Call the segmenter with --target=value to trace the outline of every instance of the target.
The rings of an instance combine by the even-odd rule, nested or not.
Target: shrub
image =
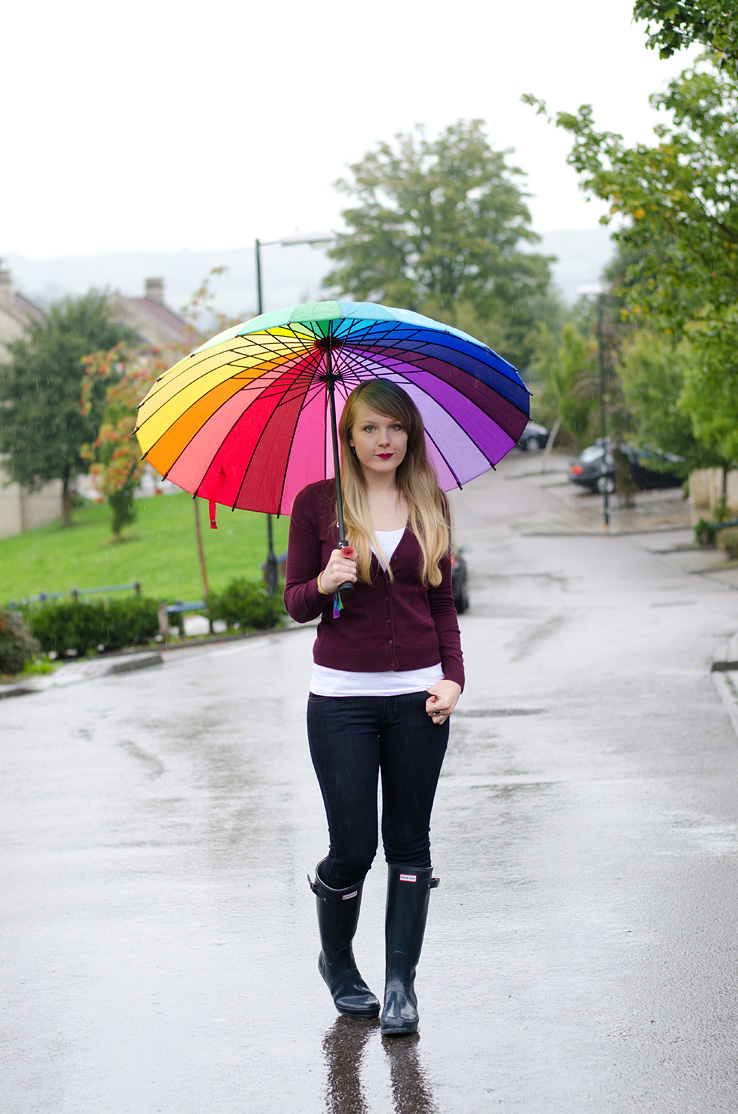
[[[695,538],[699,546],[704,549],[714,547],[716,543],[716,536],[715,523],[704,518],[701,518],[694,527]]]
[[[4,610],[0,610],[0,674],[13,674],[20,673],[28,661],[32,660],[39,649],[39,644],[26,627],[21,613]]]
[[[111,651],[150,641],[158,632],[158,611],[156,601],[137,597],[127,599],[87,601],[81,600],[62,600],[33,605],[25,609],[25,617],[32,632],[45,652],[63,655],[70,651],[81,655],[101,648]]]
[[[250,629],[270,629],[278,625],[284,614],[284,610],[281,597],[275,596],[270,597],[263,585],[240,578],[231,581],[222,593],[210,592],[207,601],[212,620],[224,620],[229,628]]]
[[[738,527],[727,527],[717,532],[716,539],[718,549],[726,553],[729,559],[733,560],[738,559]]]

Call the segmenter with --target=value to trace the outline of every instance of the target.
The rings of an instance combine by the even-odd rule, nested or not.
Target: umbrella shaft
[[[339,547],[342,548],[347,545],[345,533],[342,496],[340,477],[340,469],[337,424],[334,391],[334,381],[332,371],[332,362],[330,338],[327,338],[326,353],[326,367],[329,398],[334,470],[336,485],[337,507],[339,531]]]
[[[328,337],[326,347],[326,365],[329,399],[335,482],[336,486],[337,509],[339,532],[339,548],[343,549],[347,545],[344,521],[340,473],[337,424],[334,391],[334,380],[332,372],[332,363],[330,337]],[[343,591],[352,591],[354,586],[351,582],[345,582],[338,587],[337,596]]]

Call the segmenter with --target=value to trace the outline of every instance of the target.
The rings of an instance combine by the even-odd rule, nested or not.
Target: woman
[[[372,863],[378,845],[377,778],[382,782],[382,836],[388,871],[386,918],[386,983],[380,1030],[386,1035],[415,1032],[419,1023],[413,982],[424,935],[430,889],[439,883],[432,876],[429,835],[431,809],[449,734],[448,720],[463,689],[463,660],[452,592],[448,506],[427,457],[422,419],[410,396],[390,381],[373,380],[356,388],[348,397],[339,426],[342,455],[341,486],[349,551],[339,549],[335,484],[331,479],[309,485],[298,494],[291,515],[285,595],[286,608],[295,621],[306,622],[320,616],[307,714],[310,749],[326,809],[330,842],[328,856],[317,865],[314,882],[322,947],[318,966],[340,1013],[357,1017],[375,1017],[380,1005],[357,971],[351,945],[357,926],[364,878]],[[354,588],[337,597],[337,588],[348,581]]]

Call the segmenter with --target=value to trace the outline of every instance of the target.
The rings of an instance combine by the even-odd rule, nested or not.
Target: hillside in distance
[[[43,305],[69,294],[78,295],[92,288],[118,290],[131,297],[143,296],[146,277],[163,277],[167,302],[175,311],[183,307],[213,268],[225,267],[224,273],[211,278],[215,310],[242,321],[256,314],[256,279],[254,247],[232,249],[167,253],[142,251],[48,259],[30,259],[12,253],[4,257],[4,265],[11,270],[14,289]],[[274,245],[261,248],[263,305],[268,310],[325,296],[321,281],[331,266],[324,249],[301,245],[285,247]],[[576,300],[578,286],[596,281],[613,252],[607,228],[545,232],[535,250],[558,257],[552,267],[555,283],[569,304]]]

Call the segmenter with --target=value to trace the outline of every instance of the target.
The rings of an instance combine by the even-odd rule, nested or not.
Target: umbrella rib
[[[250,458],[244,469],[236,496],[234,500],[234,506],[236,505],[243,489],[250,466],[259,447],[266,433],[272,418],[284,401],[286,392],[284,392],[261,430],[254,445]],[[288,392],[299,380],[299,375],[292,384],[287,388]],[[312,351],[308,350],[309,357],[313,355]],[[298,425],[296,420],[294,428]]]
[[[461,432],[468,437],[463,427],[456,417],[444,406],[422,384],[417,383],[405,376],[406,381],[412,384],[413,388],[438,405]],[[456,479],[461,488],[461,483],[443,451],[426,429],[426,434],[435,446],[440,455]],[[473,442],[476,448],[494,470],[496,466],[488,454],[477,443]],[[455,390],[452,385],[448,384],[428,368],[422,368],[421,370],[446,386],[450,386]],[[497,420],[484,412],[486,416],[502,433],[506,432]],[[397,375],[404,375],[398,369]]]
[[[221,437],[218,447],[211,457],[201,476],[194,493],[197,496],[202,485],[219,449],[222,445],[228,436],[230,436],[247,411],[242,409],[235,417],[229,428]],[[245,385],[238,394],[251,390],[256,392],[256,399],[263,397],[269,397],[268,392],[273,383],[266,387],[256,387],[256,380],[250,383]],[[168,470],[167,476],[188,446],[186,444],[178,455],[175,461],[173,461]],[[221,406],[225,406],[230,399],[225,401]],[[296,378],[287,390],[293,385],[297,378]],[[218,412],[217,409],[214,414]]]
[[[203,487],[233,507],[278,504],[273,513],[287,513],[295,484],[318,475],[327,480],[332,463],[328,449],[332,423],[327,403],[328,386],[334,387],[336,400],[342,405],[356,385],[370,381],[394,381],[415,397],[434,433],[424,430],[428,445],[447,485],[451,480],[461,489],[461,475],[480,474],[508,451],[519,423],[526,419],[529,392],[516,370],[487,346],[438,322],[404,311],[349,304],[339,306],[336,318],[315,313],[315,307],[292,307],[269,327],[240,326],[217,345],[184,359],[174,377],[164,373],[145,398],[150,411],[135,431],[156,438],[142,459],[155,455],[167,468],[164,477],[179,473],[201,499]],[[202,435],[189,458],[186,450],[211,420],[216,425]],[[332,384],[327,383],[326,360],[332,357]],[[340,484],[340,461],[336,461],[336,483]]]

